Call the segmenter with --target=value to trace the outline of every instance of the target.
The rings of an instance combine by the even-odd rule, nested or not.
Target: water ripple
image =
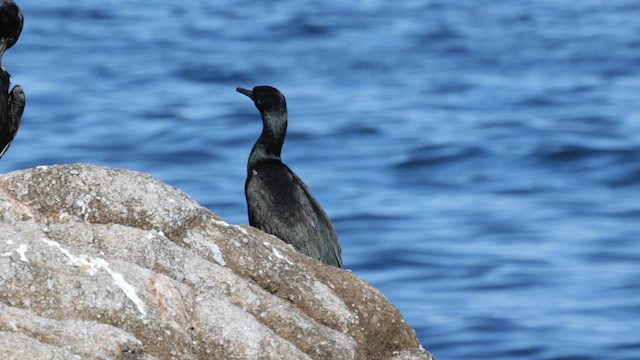
[[[28,103],[19,135],[0,162],[0,172],[54,163],[85,162],[145,171],[181,189],[230,222],[247,223],[243,189],[248,154],[261,129],[256,108],[234,88],[272,83],[286,94],[291,122],[282,157],[310,186],[338,227],[346,267],[384,291],[415,328],[423,345],[442,359],[635,359],[640,345],[628,336],[640,330],[638,299],[640,250],[637,239],[640,208],[640,107],[636,98],[640,82],[637,2],[630,0],[573,3],[545,0],[530,2],[381,1],[341,2],[161,1],[148,4],[118,0],[94,2],[32,0],[21,2],[26,24],[18,44],[3,56],[3,65],[27,93]]]

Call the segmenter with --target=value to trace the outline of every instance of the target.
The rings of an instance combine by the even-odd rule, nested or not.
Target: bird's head
[[[286,113],[286,101],[284,95],[276,88],[269,86],[255,86],[252,91],[238,86],[237,91],[247,96],[253,100],[256,106],[262,114],[269,113],[276,113],[274,114]]]

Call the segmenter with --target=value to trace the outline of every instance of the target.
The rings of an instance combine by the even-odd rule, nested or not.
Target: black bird
[[[21,87],[17,84],[9,93],[10,79],[10,75],[1,64],[2,59],[4,52],[15,44],[22,30],[23,24],[23,16],[21,11],[17,5],[11,0],[0,0],[0,158],[4,155],[14,138],[20,125],[25,104],[25,96]]]
[[[342,267],[341,248],[335,229],[331,221],[320,205],[315,199],[306,185],[281,159],[281,150],[285,140],[288,118],[285,97],[279,90],[269,86],[257,86],[250,90],[238,87],[237,91],[247,96],[253,100],[262,117],[263,129],[250,154],[247,169],[247,179],[245,185],[245,192],[248,208],[249,224],[273,235],[292,245],[300,252],[333,266]]]

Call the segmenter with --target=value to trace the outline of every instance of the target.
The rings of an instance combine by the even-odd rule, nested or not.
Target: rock
[[[301,254],[277,238],[250,227],[228,224],[178,190],[143,173],[80,164],[41,167],[0,175],[0,347],[3,358],[116,359],[432,359],[398,311],[380,292],[349,272],[325,265]]]

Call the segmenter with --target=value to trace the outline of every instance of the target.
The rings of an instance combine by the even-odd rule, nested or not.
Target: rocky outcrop
[[[178,190],[142,173],[80,164],[42,167],[0,175],[0,351],[3,359],[51,358],[58,359],[308,359],[431,359],[430,354],[420,346],[413,331],[383,294],[350,272],[327,266],[301,254],[278,239],[253,228],[228,224]]]

